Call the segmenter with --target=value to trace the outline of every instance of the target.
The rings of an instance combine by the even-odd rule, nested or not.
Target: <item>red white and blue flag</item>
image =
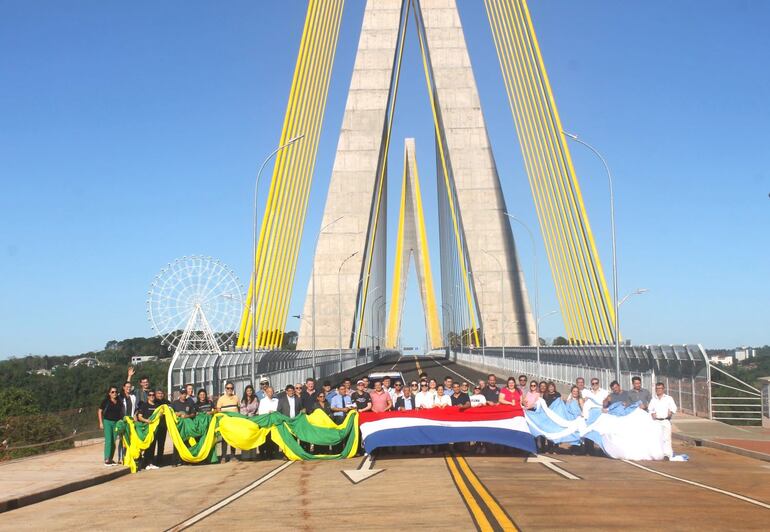
[[[393,446],[413,446],[434,445],[472,441],[504,445],[536,454],[536,445],[521,408],[505,405],[497,405],[469,408],[451,407],[404,411],[395,411],[379,413],[367,412],[360,413],[359,423],[365,451],[370,454],[375,448]]]

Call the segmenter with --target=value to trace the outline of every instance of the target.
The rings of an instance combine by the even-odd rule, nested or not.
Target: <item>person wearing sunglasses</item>
[[[197,412],[195,408],[195,403],[190,401],[187,394],[187,388],[186,386],[179,389],[179,393],[177,399],[170,404],[178,419],[194,418]],[[173,447],[172,466],[175,467],[181,465],[182,461],[176,446]]]
[[[393,385],[393,386],[388,392],[390,395],[392,404],[395,405],[398,398],[404,396],[404,391],[402,383],[400,380],[396,380]]]
[[[585,407],[587,409],[599,407],[600,408],[609,394],[609,392],[600,387],[600,382],[598,378],[595,377],[590,380],[590,389],[584,391]]]
[[[115,431],[115,426],[122,418],[123,409],[118,397],[118,388],[115,386],[111,386],[101,404],[97,413],[99,422],[99,428],[104,431],[104,466],[111,466],[116,465],[113,458],[117,441],[117,437]]]
[[[159,432],[160,425],[165,420],[161,418],[155,432],[155,436],[148,449],[145,450],[142,457],[142,467],[146,470],[152,470],[160,468],[155,462],[156,458],[156,448],[160,450],[161,459],[163,451],[160,443]],[[136,416],[138,421],[144,423],[149,423],[156,409],[160,406],[156,401],[156,393],[152,390],[148,390],[145,395],[146,401],[141,402]],[[165,432],[162,440],[165,444]]]
[[[529,389],[524,396],[523,401],[523,406],[528,410],[536,411],[537,404],[541,397],[538,387],[538,381],[532,380],[529,385]]]
[[[476,385],[473,390],[473,393],[469,397],[471,407],[476,407],[485,406],[487,403],[486,397],[482,394],[482,390],[480,386]]]
[[[322,410],[331,419],[333,414],[330,403],[326,399],[326,394],[323,390],[317,391],[315,403],[312,406],[312,410],[308,414],[315,412],[315,410]]]
[[[235,393],[234,384],[228,380],[225,385],[225,394],[218,398],[215,411],[225,413],[238,413],[240,409],[240,401],[238,397]],[[228,452],[228,447],[231,452],[232,458],[235,458],[235,447],[229,446],[226,442],[222,442],[222,455],[225,463],[229,462],[231,456]]]
[[[429,409],[434,407],[434,401],[436,394],[432,392],[429,388],[429,384],[425,381],[421,381],[420,386],[420,391],[416,395],[415,399],[416,407],[419,409]]]
[[[527,376],[525,375],[519,375],[518,380],[518,386],[517,386],[520,392],[523,396],[528,392],[527,383]]]

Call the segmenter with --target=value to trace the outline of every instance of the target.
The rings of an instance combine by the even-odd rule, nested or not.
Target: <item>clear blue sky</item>
[[[188,254],[210,254],[229,264],[245,282],[249,276],[252,186],[256,168],[278,140],[305,10],[303,1],[32,2],[3,0],[0,5],[0,355],[73,354],[100,348],[110,339],[152,335],[144,311],[145,293],[154,275],[169,260]],[[770,3],[758,1],[629,2],[556,0],[531,2],[534,21],[564,125],[598,147],[610,162],[616,178],[621,293],[645,286],[650,292],[623,305],[623,334],[637,343],[699,343],[712,347],[770,343],[770,197]],[[537,220],[481,1],[463,1],[460,10],[508,207],[535,228]],[[300,313],[309,275],[309,256],[323,206],[353,62],[364,1],[347,2],[292,304],[291,314]],[[415,136],[429,221],[436,205],[432,131],[414,38],[410,33],[392,150],[389,240],[393,240],[403,137]],[[579,145],[571,148],[606,271],[610,271],[609,211],[606,178],[597,160]],[[404,343],[422,344],[424,331],[414,283],[409,294]],[[558,308],[542,243],[538,242],[542,312]],[[527,279],[532,284],[532,255],[529,243],[514,226]],[[564,332],[556,315],[543,320],[542,335],[550,338]],[[437,227],[429,226],[433,256],[438,258]]]

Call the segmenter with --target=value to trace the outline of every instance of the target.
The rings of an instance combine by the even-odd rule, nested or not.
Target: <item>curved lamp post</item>
[[[341,283],[340,281],[341,271],[345,263],[350,259],[357,255],[359,251],[356,251],[343,260],[338,269],[337,287],[338,289],[338,331],[339,353],[339,372],[342,373],[342,338],[341,315]]]
[[[540,361],[540,346],[539,323],[539,288],[537,252],[536,243],[533,232],[531,230],[525,223],[515,216],[505,211],[506,216],[520,225],[527,231],[531,242],[533,253],[533,273],[535,285],[535,323],[537,366],[539,373],[541,368]]]
[[[615,379],[620,381],[620,360],[619,315],[618,284],[617,256],[616,251],[617,246],[616,233],[615,212],[614,189],[612,174],[608,164],[605,159],[597,149],[574,134],[564,131],[561,132],[569,138],[583,145],[593,152],[601,161],[607,173],[609,186],[611,218],[612,250],[613,272],[613,295],[615,311],[615,320],[614,327],[616,375]]]
[[[649,291],[649,289],[645,288],[639,288],[634,291],[630,293],[625,295],[623,298],[621,298],[618,304],[619,307],[627,301],[627,300],[636,295],[641,295]]]
[[[262,173],[267,164],[278,152],[303,138],[306,134],[302,133],[290,139],[285,143],[273,150],[265,159],[259,169],[256,179],[254,193],[253,245],[253,263],[251,284],[252,288],[251,301],[251,319],[252,323],[251,340],[251,381],[254,383],[256,372],[256,330],[257,326],[256,321],[256,295],[257,245],[258,205],[258,189]]]
[[[501,325],[502,355],[502,359],[505,360],[505,331],[504,308],[503,304],[504,294],[504,283],[503,285],[504,273],[503,268],[501,262],[493,255],[484,249],[481,251],[490,257],[495,260],[499,267],[500,271],[500,317]]]

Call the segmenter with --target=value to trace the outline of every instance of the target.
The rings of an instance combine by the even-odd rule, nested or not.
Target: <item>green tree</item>
[[[564,346],[569,345],[569,341],[565,338],[561,336],[558,336],[553,340],[552,345],[557,346]]]
[[[287,350],[296,350],[297,341],[298,337],[298,333],[295,331],[288,331],[284,333],[282,345],[282,349]]]
[[[0,390],[0,422],[4,421],[10,417],[34,415],[40,412],[38,403],[33,394],[29,390],[13,387]]]

